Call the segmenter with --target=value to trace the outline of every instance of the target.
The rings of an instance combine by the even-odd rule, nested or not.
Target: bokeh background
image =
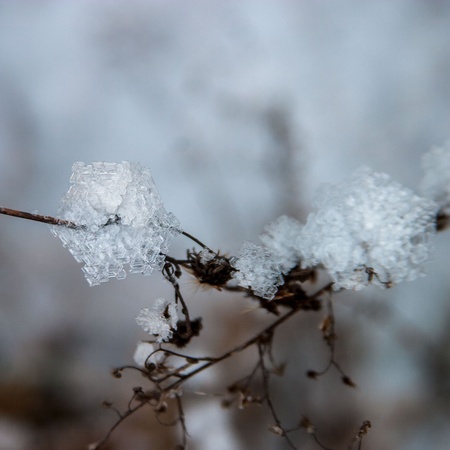
[[[364,163],[415,190],[421,180],[420,155],[450,138],[450,3],[444,0],[288,1],[262,0],[0,1],[0,205],[22,210],[56,215],[61,197],[67,190],[73,161],[138,161],[150,168],[167,209],[175,213],[184,228],[214,248],[235,254],[244,240],[256,241],[264,225],[284,213],[305,221],[315,189],[323,182],[339,182]],[[0,216],[0,450],[77,450],[101,438],[115,420],[114,414],[101,408],[103,399],[124,407],[133,387],[146,381],[128,376],[116,381],[110,374],[111,367],[131,363],[136,342],[145,337],[133,319],[142,307],[172,292],[159,273],[146,278],[134,275],[89,289],[78,264],[43,225]],[[302,413],[313,421],[324,444],[336,450],[346,448],[364,419],[371,420],[373,426],[362,449],[448,449],[450,409],[450,317],[449,236],[436,237],[436,252],[427,277],[385,291],[370,289],[335,296],[338,340],[337,358],[359,387],[344,387],[333,370],[317,382],[305,378],[306,369],[321,369],[328,356],[317,327],[324,313],[306,314],[283,326],[276,341],[276,358],[288,362],[284,376],[273,380],[273,400],[286,426],[294,425]],[[191,449],[286,449],[282,439],[266,431],[273,421],[261,408],[222,410],[219,397],[186,394],[186,417]],[[236,344],[268,322],[267,314],[252,309],[255,304],[238,296],[204,291],[186,277],[181,286],[194,315],[204,316],[205,332],[194,345],[196,354],[212,353]],[[113,435],[108,449],[167,449],[179,442],[179,430],[157,426],[150,409],[125,422]],[[249,351],[236,363],[217,367],[194,382],[191,388],[211,394],[222,392],[227,383],[244,375],[256,356]],[[301,431],[291,436],[300,449],[318,449],[311,437]],[[180,236],[173,244],[171,254],[181,257],[193,244]]]

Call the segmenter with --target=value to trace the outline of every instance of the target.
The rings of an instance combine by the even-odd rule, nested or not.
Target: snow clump
[[[173,334],[173,330],[177,330],[178,315],[177,308],[177,304],[162,298],[158,298],[153,305],[151,309],[147,308],[142,308],[136,319],[137,324],[146,332],[157,337],[157,342],[169,341]]]
[[[265,227],[264,231],[259,237],[264,246],[276,256],[281,266],[281,273],[286,274],[299,263],[299,253],[295,243],[303,227],[303,226],[300,222],[293,218],[283,215],[276,220]]]
[[[302,267],[311,267],[322,265],[327,269],[334,281],[334,288],[360,289],[372,282],[383,287],[388,287],[401,281],[414,279],[424,274],[424,264],[430,259],[431,247],[430,238],[434,232],[437,206],[433,201],[418,196],[410,190],[391,180],[387,174],[375,173],[364,166],[355,172],[350,180],[334,186],[326,185],[320,190],[316,200],[317,212],[310,214],[295,244],[302,257]]]
[[[230,261],[233,267],[238,270],[233,273],[233,277],[237,282],[239,286],[251,289],[256,295],[266,299],[271,300],[277,291],[277,286],[283,283],[282,270],[279,258],[267,249],[261,246],[248,242],[244,242],[239,252],[239,256]]]
[[[126,267],[130,273],[150,274],[154,269],[161,269],[172,238],[180,233],[179,223],[175,216],[165,210],[149,170],[138,163],[121,162],[117,163],[95,162],[88,165],[78,162],[73,165],[73,172],[70,180],[72,184],[69,190],[62,200],[59,216],[76,224],[76,229],[63,226],[52,226],[52,232],[63,242],[77,261],[84,263],[83,271],[88,282],[91,286],[106,282],[110,278],[123,279],[126,275]]]
[[[149,342],[139,341],[136,348],[133,358],[137,366],[144,368],[149,364],[158,364],[163,358],[162,352],[156,352],[157,348],[156,346]]]

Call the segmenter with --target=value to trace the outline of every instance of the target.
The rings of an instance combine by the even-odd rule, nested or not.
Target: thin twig
[[[142,400],[139,404],[134,407],[129,409],[124,413],[120,415],[120,417],[110,429],[103,439],[99,442],[90,446],[89,445],[89,450],[97,450],[104,446],[106,444],[114,430],[128,417],[135,413],[138,410],[144,406],[147,402]]]
[[[181,234],[187,237],[199,245],[203,248],[209,250],[214,253],[208,246],[192,235],[187,232],[183,231],[181,231]]]
[[[258,341],[259,366],[260,366],[263,379],[263,385],[265,398],[273,419],[275,422],[277,427],[283,431],[282,435],[285,439],[289,446],[294,450],[297,450],[294,444],[289,437],[285,432],[280,420],[275,410],[275,408],[272,402],[269,389],[269,373],[265,365],[264,360],[264,352],[263,345]]]
[[[188,379],[203,371],[217,363],[227,359],[237,353],[241,352],[251,346],[258,342],[263,335],[271,332],[280,325],[301,310],[301,308],[291,310],[283,316],[278,319],[249,340],[216,358],[214,358],[200,367],[185,375],[179,380],[168,386],[168,389],[172,389],[178,386]],[[328,291],[332,285],[331,282],[310,297],[311,299],[319,297],[324,292]]]
[[[64,226],[68,228],[75,229],[82,229],[86,228],[82,225],[79,225],[71,221],[63,219],[55,218],[51,216],[35,214],[16,210],[3,207],[0,207],[0,214],[2,214],[15,217],[39,222],[46,223],[50,225]]]
[[[182,436],[182,448],[185,449],[187,445],[187,441],[188,433],[186,425],[184,412],[181,397],[178,395],[175,396],[177,406],[179,419],[178,419],[181,425],[183,435]]]

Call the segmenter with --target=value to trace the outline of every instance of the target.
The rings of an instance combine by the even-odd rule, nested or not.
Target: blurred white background
[[[138,161],[150,168],[167,209],[177,215],[184,229],[214,247],[234,254],[244,240],[255,240],[265,224],[284,213],[305,220],[315,188],[323,182],[340,182],[362,163],[387,173],[413,190],[419,185],[421,154],[450,137],[450,3],[444,0],[288,1],[245,0],[13,1],[0,1],[0,205],[27,211],[56,215],[60,198],[67,191],[73,161]],[[43,225],[0,216],[0,450],[20,450],[30,448],[61,449],[79,448],[103,435],[115,418],[98,407],[102,400],[125,400],[134,382],[112,379],[109,368],[131,362],[136,341],[144,336],[133,320],[140,308],[171,292],[159,273],[145,279],[136,275],[89,289],[78,264]],[[336,296],[340,359],[359,386],[353,392],[341,384],[335,372],[316,382],[306,379],[305,370],[325,364],[327,354],[316,327],[322,314],[306,315],[281,331],[278,352],[290,362],[284,379],[278,380],[273,392],[284,419],[292,424],[300,414],[310,415],[329,447],[344,449],[364,418],[373,422],[363,449],[448,449],[450,404],[449,306],[448,236],[437,237],[435,261],[429,267],[429,277],[384,292],[376,289]],[[284,448],[280,438],[267,434],[268,418],[255,411],[220,411],[214,402],[192,405],[187,413],[193,449]],[[264,314],[241,314],[253,303],[225,294],[204,293],[186,278],[182,286],[195,314],[203,314],[209,341],[229,346],[234,336],[258,325]],[[116,433],[109,449],[169,448],[152,422],[150,410],[144,418]],[[181,257],[192,244],[180,236],[172,246],[172,255]],[[315,448],[311,438],[300,432],[293,438],[301,448]],[[220,371],[206,376],[205,385],[221,379]]]

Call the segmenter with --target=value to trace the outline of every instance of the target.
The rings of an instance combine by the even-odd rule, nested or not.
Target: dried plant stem
[[[192,235],[185,231],[181,231],[181,234],[188,238],[199,245],[204,249],[206,249],[210,250],[211,249],[202,242],[198,239],[196,238]]]
[[[296,448],[294,444],[286,433],[276,412],[275,408],[271,399],[269,387],[269,372],[265,365],[264,361],[264,357],[265,349],[262,343],[260,342],[258,343],[259,365],[261,371],[263,379],[263,386],[265,398],[266,401],[271,414],[278,428],[284,431],[282,435],[288,444],[291,449],[295,450]]]
[[[119,418],[110,429],[103,439],[99,443],[91,444],[88,448],[88,450],[97,450],[104,446],[109,439],[114,430],[126,419],[141,408],[148,402],[142,401],[135,406],[129,408],[123,413],[119,413]]]
[[[11,216],[28,220],[44,223],[51,225],[62,226],[73,229],[84,229],[85,227],[68,220],[53,217],[53,216],[35,214],[4,207],[0,207],[0,214]],[[208,246],[195,237],[189,233],[185,231],[181,231],[181,234],[187,237],[194,242],[201,246],[202,248],[210,250]],[[109,225],[110,223],[104,224]]]
[[[2,214],[15,217],[39,222],[46,223],[50,225],[64,226],[68,228],[75,229],[80,229],[85,228],[81,225],[78,225],[71,221],[52,217],[53,216],[42,215],[30,213],[3,207],[0,207],[0,214]]]
[[[225,353],[218,357],[212,358],[207,362],[201,366],[187,374],[182,375],[179,380],[176,381],[167,387],[167,389],[174,389],[197,374],[222,361],[227,359],[236,354],[241,352],[251,346],[258,343],[263,336],[268,335],[279,326],[300,311],[302,309],[300,308],[290,310],[290,311],[265,328],[253,337],[242,344]],[[318,297],[331,288],[332,284],[331,282],[310,297],[312,299]],[[196,358],[199,360],[205,360],[210,358]]]

